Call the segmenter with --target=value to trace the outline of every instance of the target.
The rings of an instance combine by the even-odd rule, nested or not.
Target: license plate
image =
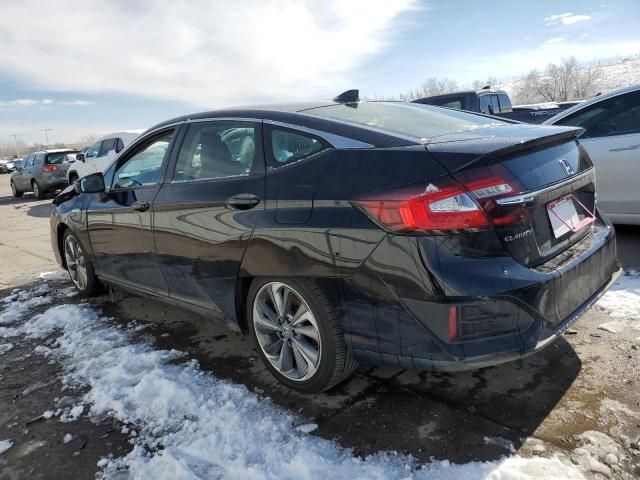
[[[575,206],[572,196],[567,196],[547,204],[547,210],[555,238],[558,238],[571,231],[577,231],[577,229],[581,228],[582,224]]]

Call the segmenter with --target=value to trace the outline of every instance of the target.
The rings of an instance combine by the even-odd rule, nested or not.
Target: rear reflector
[[[455,339],[458,335],[458,322],[457,307],[452,305],[449,309],[449,340]]]
[[[519,191],[517,184],[506,175],[494,176],[496,168],[470,171],[466,182],[458,182],[449,177],[442,177],[426,186],[415,186],[381,194],[354,203],[372,219],[386,229],[396,232],[425,232],[459,230],[474,230],[490,228],[493,223],[502,224],[511,222],[514,218],[510,217],[504,218],[488,216],[495,205],[495,198]],[[491,175],[483,177],[479,174],[483,170]]]

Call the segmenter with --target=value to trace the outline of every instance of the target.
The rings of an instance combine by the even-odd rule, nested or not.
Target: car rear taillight
[[[44,164],[42,167],[42,172],[52,172],[59,171],[59,166],[57,165]]]
[[[500,197],[514,194],[520,191],[518,184],[506,171],[496,172],[496,168],[485,167],[466,172],[463,178],[442,177],[423,186],[414,186],[380,194],[355,202],[358,207],[383,228],[396,232],[431,232],[457,230],[476,230],[489,228],[494,224],[502,224],[514,222],[518,217],[511,212],[505,216],[496,206],[495,200]]]

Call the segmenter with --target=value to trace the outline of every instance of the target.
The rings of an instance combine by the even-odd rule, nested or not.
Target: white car
[[[599,211],[608,216],[613,223],[640,225],[640,189],[637,184],[640,177],[640,84],[606,93],[579,104],[547,120],[544,124],[551,125],[570,125],[584,128],[585,132],[579,139],[579,143],[585,148],[596,168],[597,180],[597,202]]]
[[[109,167],[119,152],[132,143],[144,130],[141,129],[116,132],[102,136],[86,151],[83,159],[75,162],[68,170],[67,177],[70,184],[87,175],[98,172],[102,172]]]

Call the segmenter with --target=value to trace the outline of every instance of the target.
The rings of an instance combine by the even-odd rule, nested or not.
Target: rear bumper
[[[542,349],[556,340],[602,296],[622,272],[616,262],[615,231],[600,219],[585,237],[565,252],[546,264],[536,268],[528,268],[503,255],[488,257],[473,256],[472,248],[478,248],[476,235],[473,246],[464,246],[464,239],[451,237],[401,239],[397,236],[382,242],[361,270],[362,279],[354,278],[361,288],[369,281],[371,298],[370,315],[377,338],[368,338],[366,334],[361,302],[353,304],[348,329],[354,355],[363,362],[423,370],[455,371],[479,368],[519,359]],[[366,280],[374,271],[378,279]]]

